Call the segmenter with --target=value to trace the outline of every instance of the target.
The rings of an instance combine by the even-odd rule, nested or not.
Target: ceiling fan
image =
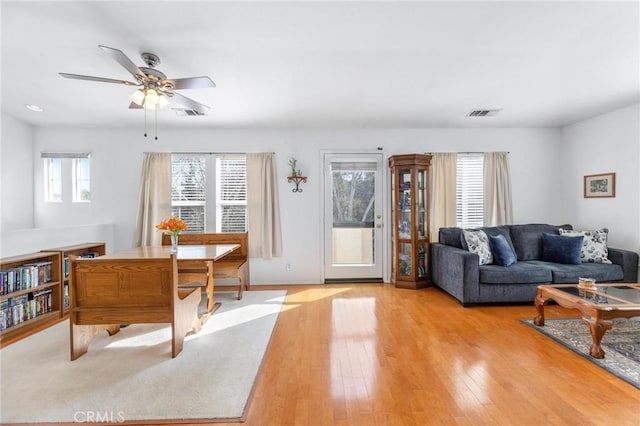
[[[120,50],[106,46],[98,45],[102,50],[106,52],[135,78],[135,81],[122,80],[66,73],[58,73],[63,77],[67,78],[119,84],[134,86],[138,88],[131,96],[132,101],[128,108],[138,109],[142,108],[155,110],[160,107],[169,106],[174,110],[185,111],[190,115],[206,115],[210,107],[180,94],[175,90],[191,89],[214,88],[215,84],[210,77],[205,76],[173,79],[168,79],[164,73],[154,67],[161,63],[159,57],[152,53],[145,52],[140,55],[147,66],[138,66],[132,61]]]

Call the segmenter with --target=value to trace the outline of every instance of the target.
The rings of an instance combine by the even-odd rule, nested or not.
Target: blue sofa
[[[597,263],[565,264],[542,261],[542,238],[544,233],[559,234],[559,228],[572,229],[571,225],[525,224],[481,228],[488,236],[502,234],[511,246],[517,258],[517,262],[510,266],[499,266],[494,264],[480,265],[478,255],[467,250],[465,239],[461,228],[441,228],[439,232],[439,243],[431,243],[431,277],[433,284],[453,296],[464,306],[489,303],[534,302],[538,285],[552,283],[577,283],[579,277],[593,278],[598,282],[638,282],[638,254],[627,250],[608,248],[608,258],[612,264]]]

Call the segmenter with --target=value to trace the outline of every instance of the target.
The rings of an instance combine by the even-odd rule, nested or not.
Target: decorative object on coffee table
[[[579,288],[588,289],[593,289],[597,288],[595,284],[596,280],[591,278],[584,278],[580,277],[578,281],[578,286]]]
[[[612,172],[610,173],[584,176],[584,198],[598,198],[615,197],[615,180],[616,174]]]

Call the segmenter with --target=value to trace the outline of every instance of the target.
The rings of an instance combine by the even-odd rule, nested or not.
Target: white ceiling
[[[97,46],[117,47],[141,66],[140,52],[155,52],[163,61],[158,67],[170,78],[209,75],[218,86],[214,89],[185,90],[181,93],[213,108],[206,117],[178,117],[171,109],[157,112],[160,127],[231,128],[496,127],[559,127],[640,101],[639,35],[639,1],[513,2],[468,2],[336,1],[332,2],[108,1],[1,1],[2,110],[35,126],[142,126],[144,111],[128,109],[130,86],[65,79],[57,74],[63,72],[130,80],[132,76]],[[502,109],[496,117],[475,118],[465,117],[472,109]],[[24,104],[40,104],[46,112],[28,112]]]

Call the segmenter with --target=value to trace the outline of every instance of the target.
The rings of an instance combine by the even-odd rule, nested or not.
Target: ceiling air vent
[[[203,116],[207,114],[200,112],[199,112],[195,110],[183,109],[179,109],[181,110],[175,110],[177,115],[180,116]]]
[[[481,110],[474,110],[467,114],[468,117],[489,117],[496,116],[500,110],[501,109],[483,109],[485,110],[479,109]]]

